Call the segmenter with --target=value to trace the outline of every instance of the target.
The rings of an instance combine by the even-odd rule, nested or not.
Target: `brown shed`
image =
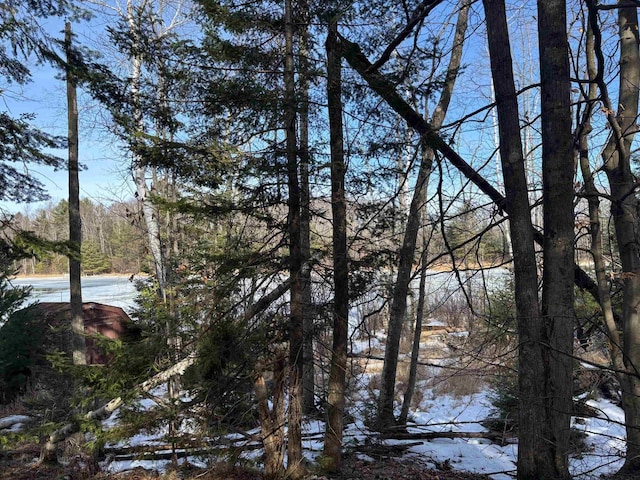
[[[85,302],[83,306],[84,329],[86,336],[87,353],[86,351],[87,364],[98,365],[105,365],[108,361],[108,357],[98,346],[94,338],[97,334],[113,339],[119,339],[131,334],[135,335],[136,329],[128,315],[122,308],[93,302]],[[57,328],[71,326],[71,307],[69,302],[43,302],[34,306],[37,319],[52,327]]]

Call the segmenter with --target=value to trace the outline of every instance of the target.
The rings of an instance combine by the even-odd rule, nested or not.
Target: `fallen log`
[[[183,374],[187,368],[195,363],[197,356],[193,351],[189,356],[175,364],[170,368],[159,373],[150,379],[140,384],[134,389],[134,393],[138,395],[148,392],[157,386],[168,381],[172,377]],[[53,462],[57,460],[56,455],[56,444],[79,430],[80,426],[78,422],[71,422],[51,433],[43,449],[41,456],[41,461]],[[87,421],[99,421],[108,417],[124,403],[122,397],[117,397],[99,408],[84,415],[83,419]]]
[[[193,456],[206,456],[216,453],[220,454],[223,449],[227,450],[232,449],[235,451],[245,451],[256,450],[262,448],[262,442],[248,444],[237,446],[209,446],[182,448],[173,448],[166,446],[160,448],[151,446],[143,447],[137,447],[129,449],[125,448],[119,448],[115,452],[108,448],[105,452],[109,461],[149,460],[167,460],[175,458],[183,458]]]
[[[378,435],[382,439],[405,440],[430,440],[438,438],[447,438],[451,439],[460,438],[482,438],[490,440],[503,442],[506,437],[504,433],[490,432],[466,432],[462,431],[458,432],[450,431],[446,431],[442,432],[385,432]]]
[[[409,443],[389,445],[381,444],[369,444],[359,445],[354,448],[355,451],[366,454],[373,457],[377,457],[398,456],[404,453],[409,448],[422,445],[425,442],[412,442]]]

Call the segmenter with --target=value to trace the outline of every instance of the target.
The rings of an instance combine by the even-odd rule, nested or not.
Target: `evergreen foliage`
[[[19,310],[27,298],[30,292],[30,288],[14,288],[10,283],[10,276],[15,274],[12,264],[19,253],[6,242],[0,239],[0,403],[5,403],[11,400],[26,387],[33,359],[33,354],[37,346],[42,333],[40,330],[32,328],[30,322],[31,316],[29,309]]]
[[[130,274],[142,271],[145,267],[145,247],[138,212],[133,202],[123,203],[115,203],[109,206],[104,206],[85,199],[81,201],[81,213],[83,220],[83,240],[82,254],[86,256],[83,261],[83,272],[88,275],[103,273],[126,273]],[[66,257],[72,253],[68,243],[68,217],[67,202],[64,200],[40,209],[29,215],[23,214],[16,215],[13,223],[12,242],[29,253],[17,262],[22,274],[44,273],[65,273],[68,267]]]
[[[82,270],[85,275],[95,275],[108,272],[112,269],[107,256],[100,252],[98,245],[93,241],[84,241],[81,247],[82,265]]]
[[[86,14],[73,2],[66,0],[8,0],[3,3],[0,12],[0,74],[4,84],[24,85],[31,80],[31,67],[35,64],[58,61],[55,51],[55,44],[38,22],[49,17],[59,17],[65,15],[76,15],[81,16]],[[51,135],[33,126],[35,115],[30,113],[13,117],[6,111],[1,111],[0,116],[0,136],[2,147],[0,151],[0,200],[23,202],[42,200],[48,198],[41,182],[24,166],[38,164],[59,168],[64,166],[64,160],[49,152],[66,146],[66,140],[62,137]],[[0,97],[8,94],[3,90]]]
[[[0,403],[8,403],[27,388],[32,374],[32,368],[37,361],[37,354],[41,352],[42,337],[44,332],[41,326],[37,326],[33,321],[34,312],[33,307],[12,312],[4,326],[0,330]],[[2,291],[6,287],[0,287]]]

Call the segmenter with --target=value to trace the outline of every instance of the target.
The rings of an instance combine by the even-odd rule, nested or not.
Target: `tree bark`
[[[309,5],[307,0],[301,0],[297,2],[298,10],[299,45],[298,54],[300,91],[299,114],[299,125],[300,188],[301,198],[300,229],[301,253],[302,260],[301,271],[303,315],[303,331],[304,335],[303,354],[303,413],[310,414],[316,411],[315,400],[314,332],[314,316],[311,291],[311,273],[310,232],[311,214],[309,176],[310,161],[309,142],[309,84],[310,80],[309,49]]]
[[[159,385],[166,382],[171,378],[175,376],[184,374],[187,368],[195,363],[197,356],[193,353],[169,368],[159,373],[150,379],[135,387],[134,391],[138,394],[147,392]],[[41,461],[51,462],[56,460],[56,447],[57,443],[63,440],[80,429],[80,425],[76,422],[72,422],[67,424],[50,434],[41,453]],[[84,420],[89,421],[99,421],[107,418],[124,403],[122,397],[118,397],[113,399],[99,408],[84,415]]]
[[[555,477],[537,477],[537,472],[543,472],[544,455],[547,450],[545,442],[544,424],[547,420],[545,407],[541,395],[544,391],[543,355],[541,341],[542,322],[537,289],[538,280],[524,156],[520,134],[519,117],[505,6],[504,0],[483,0],[493,80],[495,88],[499,128],[500,152],[513,252],[517,326],[519,337],[518,374],[519,396],[519,424],[518,479]]]
[[[573,372],[572,366],[573,336],[575,321],[572,273],[574,260],[574,181],[575,167],[572,129],[571,86],[565,0],[538,0],[538,33],[541,91],[541,107],[544,239],[543,252],[544,259],[542,301],[543,328],[541,334],[543,359],[539,393],[547,415],[543,424],[543,442],[536,456],[537,465],[519,463],[519,478],[570,478],[568,467],[569,440],[571,423]]]
[[[406,425],[408,419],[409,411],[416,386],[418,366],[422,329],[426,299],[426,280],[428,267],[427,244],[423,225],[423,231],[422,256],[421,260],[418,298],[416,310],[416,316],[410,362],[408,380],[398,421],[398,425]],[[422,201],[421,216],[424,224],[426,217],[426,208],[427,184],[422,190]]]
[[[72,342],[72,356],[74,365],[86,365],[86,345],[82,307],[81,272],[81,256],[82,228],[80,212],[79,183],[79,148],[78,127],[77,80],[74,72],[75,56],[72,45],[72,38],[71,23],[65,22],[65,50],[67,62],[66,71],[68,122],[68,164],[69,186],[69,238],[73,254],[69,256],[69,272]]]
[[[291,281],[290,300],[290,320],[289,331],[290,347],[289,366],[290,370],[289,383],[288,442],[288,455],[287,474],[295,479],[303,475],[301,427],[302,419],[302,395],[303,351],[304,336],[303,327],[303,310],[301,269],[302,265],[300,212],[300,189],[298,175],[298,155],[296,122],[297,118],[297,110],[295,94],[294,39],[293,8],[292,0],[285,0],[285,41],[284,74],[285,101],[284,124],[286,139],[288,190],[289,197],[288,204],[289,264]]]
[[[332,352],[328,386],[328,417],[325,434],[324,455],[324,467],[331,472],[339,472],[342,465],[342,448],[346,379],[349,298],[347,234],[345,183],[346,165],[344,159],[343,130],[342,117],[343,113],[342,98],[341,57],[336,49],[337,25],[333,20],[329,26],[329,31],[326,43],[327,57],[327,92],[329,115],[331,162],[331,197],[333,228],[334,303]]]
[[[133,1],[127,0],[127,21],[132,39],[132,70],[130,86],[134,130],[131,135],[133,139],[132,152],[133,158],[134,181],[136,188],[136,196],[141,205],[142,214],[147,231],[149,246],[155,269],[159,297],[166,301],[166,272],[164,255],[162,247],[158,215],[149,196],[146,177],[147,169],[140,151],[141,141],[140,137],[144,131],[143,113],[140,95],[142,68],[142,58],[139,52],[142,43],[141,34],[135,16]]]
[[[183,375],[187,368],[194,364],[197,359],[197,354],[193,352],[188,356],[180,361],[137,386],[133,389],[136,394],[145,393],[174,377]],[[285,294],[290,288],[290,279],[288,279],[254,303],[243,315],[240,323],[245,323],[266,310],[270,305]],[[41,460],[48,461],[56,460],[56,444],[80,429],[78,423],[68,423],[50,435],[41,453]],[[99,408],[88,413],[83,417],[87,420],[101,420],[106,418],[124,403],[122,397],[117,397],[106,403]]]
[[[468,163],[441,137],[437,133],[428,122],[405,101],[397,92],[391,82],[374,69],[372,65],[362,52],[358,44],[349,41],[338,34],[340,40],[339,44],[341,53],[349,64],[390,107],[403,118],[409,126],[422,135],[424,141],[432,148],[440,152],[443,156],[481,191],[488,196],[500,211],[509,214],[512,208],[505,197]],[[595,300],[599,303],[598,288],[594,280],[579,266],[574,265],[574,280],[576,286],[589,292]],[[534,231],[532,236],[538,244],[542,245],[543,237],[541,233]]]
[[[425,155],[421,160],[415,188],[409,209],[403,241],[399,254],[397,278],[393,289],[387,335],[378,409],[377,428],[383,430],[397,423],[394,416],[393,407],[400,340],[407,307],[407,298],[414,260],[417,237],[420,224],[420,212],[422,208],[422,191],[426,188],[432,167],[433,155]],[[465,2],[461,9],[456,29],[455,46],[452,51],[450,63],[447,75],[447,84],[444,88],[438,109],[434,113],[434,120],[430,127],[434,133],[441,125],[447,109],[461,60],[468,3]]]
[[[623,285],[622,324],[622,354],[624,369],[618,375],[622,391],[622,406],[624,411],[627,437],[627,448],[625,462],[619,475],[637,476],[640,471],[640,378],[637,373],[640,366],[640,313],[637,308],[640,303],[640,246],[636,232],[640,221],[638,210],[639,202],[636,194],[637,182],[631,168],[631,146],[637,129],[638,101],[638,85],[640,81],[640,55],[638,47],[638,25],[637,4],[630,0],[619,0],[618,17],[620,45],[620,70],[618,92],[619,111],[614,115],[613,109],[603,77],[604,60],[601,48],[601,37],[597,15],[597,3],[589,0],[590,24],[594,31],[594,51],[599,63],[596,78],[612,133],[602,155],[605,170],[611,190],[611,208],[622,269],[620,279]]]
[[[273,386],[272,408],[269,408],[269,396],[261,365],[257,365],[254,377],[254,386],[265,458],[264,466],[265,470],[264,475],[266,479],[273,480],[285,477],[284,459],[285,455],[285,426],[284,409],[285,387],[285,352],[276,352],[273,368],[274,388]]]

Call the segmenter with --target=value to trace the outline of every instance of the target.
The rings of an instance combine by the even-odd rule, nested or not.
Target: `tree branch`
[[[394,86],[386,77],[375,70],[373,66],[362,52],[358,44],[351,42],[339,35],[339,48],[344,58],[349,64],[390,107],[403,118],[408,125],[422,135],[425,142],[428,146],[442,153],[442,155],[494,202],[500,212],[504,212],[508,215],[511,209],[503,195],[499,192],[478,172],[457,153],[449,145],[424,118],[409,105],[397,92]],[[591,277],[577,265],[574,265],[574,281],[578,287],[589,292],[598,303],[600,303],[597,285]],[[537,230],[533,235],[536,243],[543,245],[543,234]]]

